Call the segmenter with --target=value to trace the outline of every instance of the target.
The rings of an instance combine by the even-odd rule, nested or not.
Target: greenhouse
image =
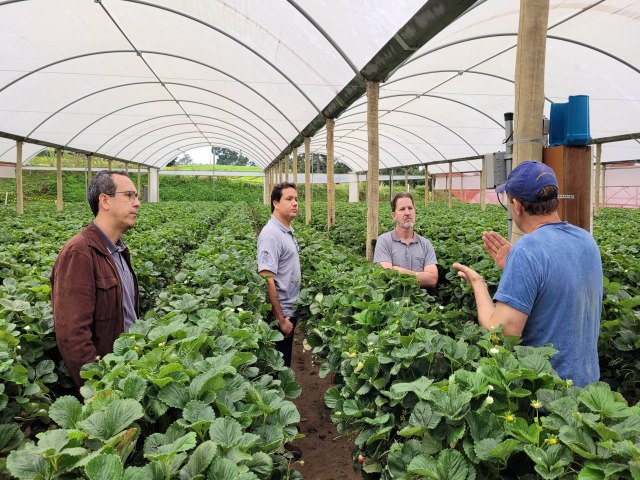
[[[463,0],[335,1],[0,0],[0,478],[33,479],[452,479],[639,479],[640,465],[640,0]]]

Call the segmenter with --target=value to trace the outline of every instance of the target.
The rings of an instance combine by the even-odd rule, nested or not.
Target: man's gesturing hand
[[[512,246],[512,244],[499,234],[493,231],[483,232],[483,243],[484,248],[492,257],[496,264],[500,269],[504,269],[509,252]]]

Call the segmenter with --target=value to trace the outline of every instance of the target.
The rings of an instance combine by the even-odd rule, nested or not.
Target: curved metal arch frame
[[[173,145],[181,142],[193,140],[203,138],[200,136],[193,136],[195,137],[184,138],[168,143],[157,149],[152,153],[146,156],[145,165],[147,165],[146,160],[150,160],[154,158],[161,151],[171,147]],[[234,147],[232,148],[241,148],[233,142],[227,140],[223,140],[220,144],[225,143]],[[149,164],[152,168],[156,168],[159,161],[156,161],[150,164]],[[206,145],[211,145],[211,141],[209,137],[205,139],[210,143],[201,142]],[[262,163],[259,159],[254,159],[257,163],[261,164]],[[216,140],[212,136],[211,139]],[[164,158],[163,154],[160,158]]]
[[[179,55],[154,51],[141,50],[139,53],[144,54],[148,54],[171,57],[197,64],[215,71],[230,78],[236,82],[242,85],[257,95],[273,108],[298,132],[298,127],[272,102],[259,92],[247,83],[217,68],[200,61]],[[45,65],[37,68],[17,78],[0,88],[0,93],[14,84],[29,76],[45,69],[65,62],[87,57],[107,54],[128,53],[139,54],[136,50],[127,50],[111,50],[96,52],[91,52],[79,55],[68,57]],[[21,1],[29,1],[27,0],[18,0]]]
[[[135,82],[124,84],[113,85],[109,87],[91,92],[70,102],[51,114],[37,125],[37,126],[26,135],[30,138],[32,134],[49,120],[67,108],[88,98],[102,93],[120,88],[142,85],[159,85],[163,86],[168,85],[174,85],[197,89],[219,96],[238,106],[253,115],[254,115],[275,132],[285,142],[287,141],[277,129],[260,116],[245,106],[226,96],[204,88],[182,83],[172,82],[144,81],[146,82]]]
[[[81,130],[65,144],[66,148],[71,142],[85,131],[100,121],[116,113],[129,108],[150,103],[169,102],[174,102],[173,98],[163,100],[152,100],[129,105],[115,110],[99,117]],[[179,102],[192,103],[201,105],[222,111],[247,123],[272,142],[277,151],[278,147],[272,139],[259,129],[245,120],[233,113],[212,105],[201,102],[197,102],[189,100],[178,100]]]
[[[227,138],[235,141],[239,140],[228,135],[221,134],[217,132],[213,132],[204,130],[193,130],[186,132],[180,132],[170,135],[166,136],[151,143],[140,149],[132,158],[132,160],[149,148],[159,142],[181,135],[194,134],[199,132],[206,135],[209,139],[209,134],[219,136],[223,138]],[[246,151],[251,153],[254,157],[258,158],[262,158],[267,160],[271,157],[265,157],[262,155],[256,154],[256,152],[249,148],[245,148]]]
[[[149,164],[147,168],[156,168],[160,169],[164,167],[171,157],[173,155],[177,152],[188,153],[188,151],[192,150],[199,147],[211,146],[210,144],[203,141],[181,146],[172,150],[163,156],[157,161],[153,165]],[[227,148],[234,149],[238,147],[232,145],[223,143],[222,142],[218,144]],[[162,162],[166,162],[165,165],[159,166],[155,166]],[[260,164],[258,166],[265,168],[266,166],[259,163],[261,162],[255,162]]]
[[[125,1],[163,10],[170,13],[178,15],[200,24],[215,31],[240,45],[255,55],[277,72],[291,84],[309,103],[319,114],[321,110],[300,87],[300,86],[274,64],[256,50],[230,34],[206,22],[188,14],[160,5],[153,4],[142,0],[123,0]]]
[[[389,123],[381,122],[377,124],[389,127],[396,128],[405,132],[417,138],[421,141],[425,143],[442,157],[443,160],[446,160],[446,157],[440,151],[424,138],[420,136],[416,133],[402,127]],[[340,122],[341,126],[345,125],[354,124],[362,124],[362,122],[358,122],[354,121],[355,122]]]
[[[440,126],[456,136],[462,140],[476,155],[480,155],[470,143],[463,137],[455,131],[449,127],[437,121],[423,115],[417,113],[400,110],[378,110],[387,113],[399,113],[416,116],[423,119],[430,121]],[[341,118],[348,118],[352,116],[358,115],[358,113],[352,113]]]
[[[352,158],[347,155],[342,155],[354,162],[355,165],[359,168],[361,168],[361,164],[367,166],[368,163],[366,158],[352,150],[341,145],[341,149],[348,152],[353,155],[355,159]],[[351,144],[347,142],[340,142],[350,146]],[[313,146],[313,141],[310,145]],[[356,145],[351,145],[353,146],[360,147]],[[326,154],[326,147],[324,150]]]
[[[464,102],[446,97],[430,94],[422,93],[424,94],[396,94],[392,95],[380,96],[379,100],[401,97],[426,98],[425,97],[435,98],[443,100],[450,101],[456,103],[473,110],[495,123],[499,126],[504,130],[505,127],[498,122],[489,115],[482,111]],[[346,110],[347,111],[365,104],[361,103],[357,105],[355,104]],[[382,112],[382,109],[378,110]],[[393,109],[388,111],[394,111]]]
[[[457,76],[461,76],[468,73],[477,75],[486,76],[494,78],[505,81],[510,83],[515,84],[515,81],[508,78],[486,72],[482,72],[473,70],[461,70],[445,69],[443,70],[437,70],[421,72],[409,75],[395,79],[384,84],[385,88],[394,83],[411,78],[424,75],[442,73],[457,73],[456,77]],[[548,103],[553,103],[549,98],[545,96],[544,98]],[[447,80],[448,81],[453,80],[453,77]]]
[[[193,114],[187,115],[184,113],[176,113],[174,114],[160,115],[143,120],[126,127],[111,137],[100,146],[96,151],[97,154],[106,144],[127,130],[143,123],[161,118],[176,116],[181,116],[194,118],[198,117],[218,121],[222,121],[217,118],[198,114]],[[240,130],[238,131],[245,133],[249,138],[253,138],[261,144],[268,153],[269,151],[268,147],[260,140],[256,137],[252,137],[248,132],[234,124],[228,123],[224,123],[227,125],[232,125]],[[215,127],[232,132],[232,130],[219,126]],[[261,150],[254,142],[249,142],[259,150]]]
[[[420,160],[418,156],[413,152],[405,145],[389,136],[378,133],[379,136],[387,139],[394,143],[398,144],[400,146],[405,149],[412,155],[420,162]],[[318,135],[318,138],[323,138],[325,133],[326,136],[326,129],[325,131],[320,133],[320,135]],[[356,137],[346,137],[349,138],[353,138],[357,140],[361,140],[362,139],[360,139]],[[391,155],[391,158],[393,158],[397,161],[396,157]],[[345,139],[345,136],[340,137]],[[387,153],[389,153],[385,150],[382,150]],[[362,140],[366,142],[368,140]],[[384,167],[387,168],[392,168],[390,167]]]
[[[345,141],[341,139],[335,140],[333,144],[344,143],[356,147],[368,152],[367,148],[359,146],[359,145]],[[397,162],[399,160],[387,150],[381,147],[379,147],[380,150],[386,153],[389,157],[393,159]],[[380,159],[379,161],[384,169],[390,168]],[[314,136],[314,140],[316,138],[321,139],[320,135]],[[355,137],[350,137],[356,140],[360,141],[361,140]],[[362,141],[366,143],[366,139]],[[326,152],[326,147],[324,149]]]
[[[425,56],[440,50],[468,42],[490,38],[505,37],[517,37],[518,33],[497,33],[493,34],[481,35],[462,39],[439,46],[422,53],[411,58],[401,66],[407,65]],[[569,38],[552,35],[547,34],[547,38],[574,44],[596,51],[617,61],[630,68],[640,74],[640,69],[626,61],[613,54],[594,46],[575,40]],[[507,49],[500,52],[500,54],[517,47],[513,45]]]
[[[193,123],[185,122],[186,123],[172,124],[167,124],[149,131],[133,140],[119,150],[115,157],[118,157],[123,150],[127,148],[132,144],[137,141],[152,133],[162,129],[178,126],[184,126],[186,125],[193,126]],[[211,127],[223,130],[232,134],[239,135],[238,133],[230,129],[225,128],[217,125],[199,122],[198,121],[198,126],[204,126]],[[266,152],[261,151],[257,146],[252,143],[251,146],[256,149],[252,151],[258,158],[262,155],[269,158]],[[247,148],[247,152],[251,149]],[[216,132],[209,132],[212,133],[218,133]]]

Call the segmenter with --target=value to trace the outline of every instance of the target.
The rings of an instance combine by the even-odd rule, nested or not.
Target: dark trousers
[[[277,351],[281,352],[283,356],[285,366],[291,367],[293,345],[295,329],[297,322],[297,317],[291,317],[290,320],[292,323],[294,328],[289,337],[286,337],[282,340],[275,343],[275,347]],[[270,315],[271,321],[276,319]],[[278,328],[277,326],[274,328]]]

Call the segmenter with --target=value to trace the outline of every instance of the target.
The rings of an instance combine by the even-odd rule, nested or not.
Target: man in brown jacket
[[[60,353],[74,381],[79,388],[84,383],[79,374],[82,365],[96,361],[96,357],[112,352],[115,339],[135,321],[138,315],[138,284],[131,266],[129,251],[121,239],[124,232],[134,227],[140,203],[135,186],[124,171],[102,171],[95,176],[89,187],[87,195],[95,220],[66,243],[57,258],[51,274],[52,304],[56,339]]]

